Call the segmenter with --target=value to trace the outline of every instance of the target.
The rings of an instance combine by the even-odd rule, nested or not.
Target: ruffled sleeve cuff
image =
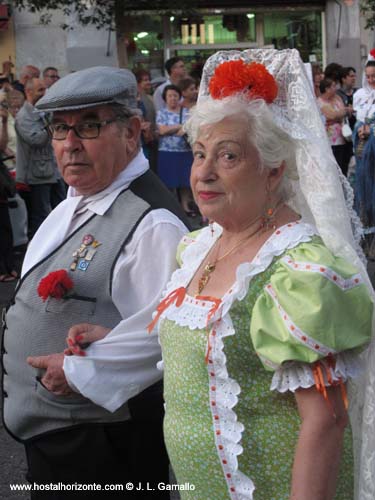
[[[312,364],[299,362],[286,362],[279,368],[274,373],[271,384],[270,389],[282,393],[289,391],[294,392],[300,388],[307,388],[315,386],[315,381],[312,366]],[[335,356],[335,367],[333,368],[331,363],[328,363],[326,357],[319,362],[324,365],[325,370],[322,370],[326,387],[330,386],[334,383],[345,382],[349,379],[356,378],[363,374],[364,368],[360,354],[354,351],[346,351],[340,353]],[[328,380],[327,373],[331,373],[331,380]]]

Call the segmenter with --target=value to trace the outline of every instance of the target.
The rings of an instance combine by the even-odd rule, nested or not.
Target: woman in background
[[[326,130],[335,158],[343,173],[346,176],[351,155],[350,151],[348,152],[345,139],[342,133],[342,128],[345,117],[350,116],[352,110],[352,106],[345,106],[341,98],[336,93],[337,88],[334,80],[326,78],[321,81],[320,86],[321,95],[317,100],[319,107],[326,120]]]
[[[192,154],[190,146],[186,139],[183,125],[186,121],[188,116],[188,109],[182,106],[180,102],[182,94],[180,88],[172,84],[166,86],[163,90],[162,97],[166,103],[166,107],[158,111],[156,121],[158,127],[159,137],[158,164],[158,175],[168,188],[172,190],[176,190],[183,209],[188,215],[190,212],[189,204],[190,198],[190,175],[192,160]]]

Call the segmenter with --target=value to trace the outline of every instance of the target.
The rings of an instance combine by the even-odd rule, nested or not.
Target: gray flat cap
[[[36,104],[36,109],[40,111],[46,111],[50,112],[82,109],[112,103],[116,103],[124,105],[130,110],[134,112],[137,110],[137,83],[135,77],[130,70],[103,66],[97,66],[78,71],[70,74],[57,81]]]

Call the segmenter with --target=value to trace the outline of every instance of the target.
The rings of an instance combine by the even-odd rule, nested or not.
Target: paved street
[[[9,437],[5,431],[1,421],[0,426],[0,500],[23,499],[30,498],[26,493],[18,492],[10,492],[9,483],[26,483],[25,478],[26,467],[24,458],[23,447],[18,443]],[[12,296],[14,285],[6,283],[0,283],[0,307],[7,303]],[[369,266],[370,275],[373,285],[375,282],[375,262],[371,262]],[[175,493],[171,495],[171,500],[178,500],[179,496]]]

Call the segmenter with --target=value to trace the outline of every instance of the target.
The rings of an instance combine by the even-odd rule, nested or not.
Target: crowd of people
[[[372,108],[375,85],[375,61],[366,63],[366,85],[355,92],[354,69],[329,65],[323,73],[314,67],[312,83],[296,50],[257,49],[214,53],[205,63],[198,93],[197,81],[187,76],[183,59],[176,57],[165,62],[169,78],[151,94],[150,72],[104,67],[87,68],[59,79],[55,68],[46,68],[41,79],[33,67],[20,75],[19,87],[3,91],[26,96],[14,120],[16,181],[3,174],[0,208],[2,234],[10,235],[1,241],[3,282],[19,278],[8,256],[11,245],[11,224],[2,209],[15,194],[16,185],[28,206],[30,239],[16,290],[5,317],[2,356],[4,405],[3,417],[6,430],[25,445],[29,481],[36,484],[134,484],[135,490],[111,492],[111,498],[169,499],[169,462],[174,471],[182,500],[369,500],[375,497],[375,472],[372,458],[375,451],[375,385],[373,323],[374,292],[367,274],[359,219],[350,203],[354,196],[346,176],[354,147],[356,171],[355,206],[364,223],[371,224],[372,211],[367,176],[373,176]],[[0,148],[5,157],[9,142],[8,109],[1,108]],[[72,492],[33,490],[31,500],[68,500]],[[190,232],[190,214],[198,210],[209,223],[198,231]],[[343,134],[344,117],[353,129],[352,143]],[[92,500],[92,491],[82,490],[75,498]],[[94,497],[108,500],[105,488]]]

